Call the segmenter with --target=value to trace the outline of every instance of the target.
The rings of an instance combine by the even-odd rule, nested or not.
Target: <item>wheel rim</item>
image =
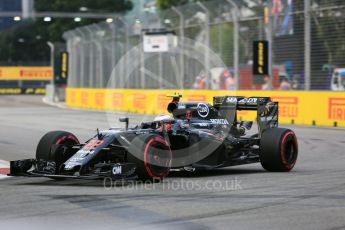
[[[167,146],[165,141],[158,138],[154,138],[149,141],[146,146],[144,154],[144,161],[145,167],[147,172],[151,178],[162,178],[166,176],[169,172],[171,164],[171,151],[169,147],[170,146]]]
[[[284,147],[284,157],[287,162],[291,164],[292,162],[293,164],[295,153],[295,148],[293,142],[293,140],[289,140],[289,142],[288,140]]]
[[[291,169],[294,165],[296,163],[298,151],[297,141],[295,136],[294,133],[290,132],[289,132],[285,134],[282,139],[281,150],[281,156],[283,164],[285,165],[287,169]]]
[[[77,138],[72,135],[67,135],[69,136],[63,136],[56,141],[55,144],[71,144],[71,145],[75,144],[79,144],[79,142]]]
[[[63,136],[56,141],[55,144],[58,145],[68,146],[72,146],[76,144],[79,144],[79,141],[75,136],[71,135],[65,135],[67,136]],[[60,161],[64,162],[65,161],[72,156],[70,155],[65,152],[63,152],[65,153],[61,156]]]

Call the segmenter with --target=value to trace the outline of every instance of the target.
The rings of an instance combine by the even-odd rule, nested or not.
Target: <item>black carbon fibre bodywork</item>
[[[62,148],[58,145],[52,146],[51,151],[68,151],[73,153],[71,157],[58,166],[55,162],[39,159],[28,159],[11,162],[11,176],[42,176],[56,178],[100,179],[110,177],[115,180],[120,179],[136,178],[135,172],[137,165],[128,161],[128,150],[136,137],[145,134],[153,134],[162,137],[170,146],[172,153],[172,169],[182,169],[186,167],[194,168],[207,169],[259,162],[259,147],[261,134],[268,129],[278,126],[278,104],[265,97],[253,97],[223,96],[214,98],[213,105],[203,102],[181,102],[175,97],[168,107],[168,111],[173,115],[172,119],[159,120],[143,123],[132,128],[112,128],[99,132],[90,139],[86,143]],[[245,123],[237,120],[237,110],[252,110],[257,111],[258,132],[248,136],[244,131],[251,128],[251,123]],[[128,119],[121,119],[128,124]]]

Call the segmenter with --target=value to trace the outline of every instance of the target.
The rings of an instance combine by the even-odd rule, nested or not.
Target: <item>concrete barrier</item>
[[[183,94],[182,101],[205,101],[212,103],[213,96],[230,95],[244,96],[248,97],[253,96],[269,96],[275,101],[279,101],[279,122],[285,124],[311,125],[318,126],[330,126],[345,127],[345,92],[287,91],[221,91],[199,90],[150,90],[128,89],[97,89],[75,88],[67,88],[66,93],[66,105],[72,107],[97,110],[122,111],[146,114],[155,114],[166,113],[166,105],[172,100],[165,95],[177,92]],[[248,111],[238,111],[239,118],[245,120],[251,120],[255,119],[255,113]]]

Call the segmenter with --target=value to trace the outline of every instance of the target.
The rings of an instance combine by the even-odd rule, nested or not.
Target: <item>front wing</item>
[[[51,161],[31,159],[23,159],[25,160],[10,161],[10,174],[7,176],[18,176],[37,177],[60,178],[83,179],[89,180],[93,180],[109,178],[113,180],[128,180],[137,179],[137,175],[135,173],[136,169],[136,165],[132,163],[120,163],[112,164],[100,163],[95,165],[93,170],[83,173],[79,171],[71,173],[57,173],[58,171],[55,162]]]

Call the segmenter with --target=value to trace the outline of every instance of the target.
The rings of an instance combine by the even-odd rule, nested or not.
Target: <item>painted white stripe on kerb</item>
[[[6,170],[6,171],[9,170],[10,166],[10,163],[8,161],[0,160],[0,172]],[[9,176],[0,173],[0,179],[3,179],[8,177]]]

